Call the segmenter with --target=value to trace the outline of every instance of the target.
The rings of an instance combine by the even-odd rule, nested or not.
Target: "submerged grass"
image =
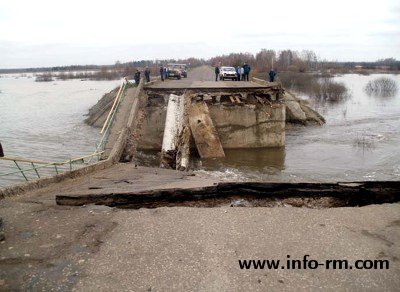
[[[394,96],[397,93],[398,89],[397,85],[395,81],[389,78],[385,77],[381,77],[375,79],[368,82],[364,89],[367,94],[371,96],[388,97]]]
[[[326,102],[335,103],[343,101],[350,97],[347,87],[342,83],[334,81],[331,74],[314,74],[291,72],[284,72],[279,74],[279,79],[284,87],[290,90],[297,91],[303,93],[320,102]]]

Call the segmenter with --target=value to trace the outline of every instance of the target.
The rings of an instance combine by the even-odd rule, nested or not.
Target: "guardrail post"
[[[23,171],[15,160],[13,160],[17,167],[18,168],[25,179],[27,182],[28,180],[28,179],[24,173]]]
[[[39,173],[35,166],[33,162],[31,162],[31,164],[36,173],[38,177],[39,179],[40,177]]]

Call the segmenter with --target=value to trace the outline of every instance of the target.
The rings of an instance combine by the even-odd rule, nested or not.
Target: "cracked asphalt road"
[[[315,209],[288,207],[236,207],[196,208],[182,207],[130,210],[91,205],[79,207],[57,206],[53,198],[56,194],[72,185],[76,186],[90,180],[90,176],[62,182],[34,192],[0,201],[0,214],[4,221],[5,240],[0,245],[0,290],[5,291],[111,291],[289,291],[293,290],[306,291],[323,289],[330,291],[397,291],[400,284],[400,203],[367,206],[323,209]],[[288,254],[294,259],[302,259],[305,254],[319,261],[330,259],[346,259],[352,262],[358,259],[388,259],[391,267],[387,270],[328,270],[321,268],[313,270],[240,270],[238,259],[274,259],[285,260]],[[141,188],[146,184],[153,184],[151,180],[139,182]],[[177,174],[172,174],[165,179],[166,184],[171,184],[170,178]],[[155,176],[158,186],[162,187],[163,181]]]

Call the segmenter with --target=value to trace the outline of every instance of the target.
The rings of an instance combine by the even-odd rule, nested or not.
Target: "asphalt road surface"
[[[225,81],[215,81],[215,77],[214,68],[207,66],[201,66],[189,70],[188,74],[188,78],[183,78],[179,80],[173,79],[169,79],[163,82],[161,82],[148,86],[150,88],[193,88],[206,87],[230,88],[234,87],[241,88],[243,87],[248,88],[258,88],[263,87],[258,84],[253,82],[237,81],[233,81],[229,80]]]
[[[86,177],[65,181],[34,192],[0,201],[0,213],[4,223],[5,240],[0,245],[0,291],[217,291],[398,291],[400,284],[400,203],[355,207],[320,209],[299,208],[284,206],[271,208],[261,207],[234,207],[226,206],[211,208],[167,207],[151,209],[120,209],[91,205],[81,207],[57,206],[54,199],[56,194],[88,185],[97,177],[106,177],[113,171],[123,171],[116,168],[110,168]],[[125,171],[135,172],[137,177],[130,182],[132,189],[156,186],[161,188],[174,187],[176,183],[188,186],[202,184],[203,178],[197,176],[186,179],[178,172],[138,168],[124,165]],[[353,267],[356,260],[388,260],[389,269],[327,269],[323,266],[313,269],[282,269],[288,255],[293,259],[302,261],[305,255],[309,255],[308,259],[324,263],[328,260],[348,260]],[[281,265],[276,269],[240,269],[238,260],[281,260]]]

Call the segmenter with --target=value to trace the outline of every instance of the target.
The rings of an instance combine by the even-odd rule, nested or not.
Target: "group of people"
[[[161,65],[159,70],[161,79],[163,81],[168,78],[168,71],[167,67],[162,66]],[[150,82],[150,75],[151,73],[149,67],[146,67],[144,71],[145,80],[146,82]],[[136,71],[134,74],[134,79],[136,84],[139,84],[141,76],[141,73],[137,68]]]
[[[160,66],[159,72],[160,74],[161,80],[164,81],[166,79],[168,79],[168,68],[163,66]]]
[[[134,79],[136,84],[139,84],[140,83],[141,73],[137,68],[136,71],[134,74]],[[147,67],[146,66],[144,73],[146,82],[150,82],[150,69]]]
[[[236,68],[237,80],[238,81],[249,81],[249,76],[251,69],[251,67],[246,63],[244,63],[243,66],[239,66]],[[163,81],[168,78],[168,72],[166,67],[162,66],[161,65],[159,70],[161,79]],[[271,69],[268,74],[270,83],[275,81],[276,73],[273,68]],[[140,80],[140,76],[141,74],[139,70],[137,69],[134,75],[134,79],[136,84],[139,84]],[[146,82],[150,82],[150,70],[147,66],[144,72]],[[220,70],[218,64],[215,68],[215,81],[218,81]]]
[[[239,66],[236,68],[237,78],[238,81],[249,81],[249,76],[251,68],[247,63],[243,63],[245,64],[241,67]]]
[[[237,81],[249,81],[249,76],[251,69],[251,67],[246,63],[245,62],[243,66],[238,66],[236,67]],[[275,81],[276,73],[273,68],[269,71],[268,75],[270,83]],[[218,81],[220,70],[219,66],[217,65],[215,68],[215,81]]]
[[[237,81],[249,81],[249,76],[251,69],[251,68],[247,63],[243,63],[245,64],[241,67],[239,65],[236,69],[237,77]],[[215,81],[218,81],[219,76],[220,72],[220,67],[217,65],[215,68]]]

